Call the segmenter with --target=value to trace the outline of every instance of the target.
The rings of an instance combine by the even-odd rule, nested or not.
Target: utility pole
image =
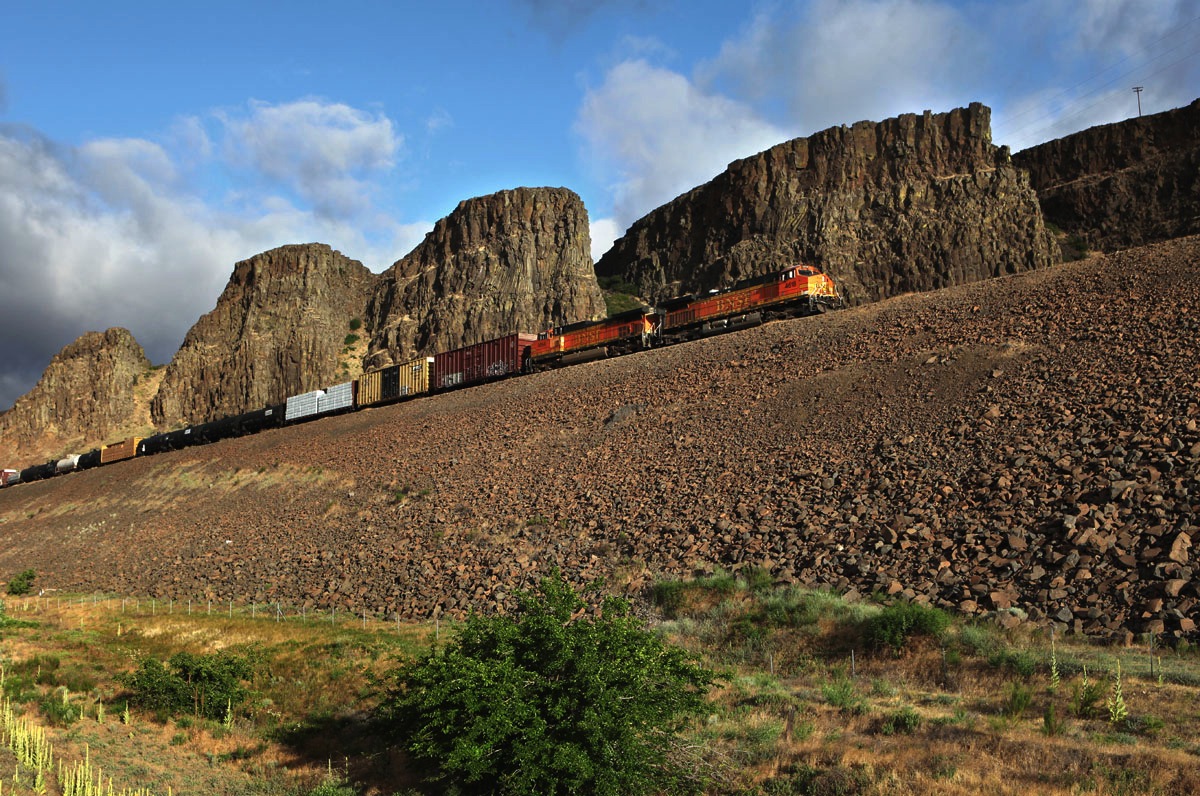
[[[1131,89],[1137,94],[1138,114],[1139,118],[1142,114],[1141,112],[1140,99],[1140,95],[1143,90],[1143,86],[1136,86]]]

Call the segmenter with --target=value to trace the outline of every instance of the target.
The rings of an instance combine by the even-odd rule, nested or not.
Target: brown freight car
[[[121,442],[105,446],[101,449],[100,458],[100,464],[106,464],[132,458],[136,455],[137,449],[139,444],[143,439],[139,437],[132,437]]]
[[[431,390],[452,389],[521,373],[527,348],[537,340],[537,335],[520,333],[435,355],[434,359]]]

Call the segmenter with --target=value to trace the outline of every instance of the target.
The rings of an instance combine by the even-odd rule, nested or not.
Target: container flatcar
[[[13,469],[0,469],[0,486],[6,486],[10,484],[14,484],[18,482],[20,477],[20,471]]]

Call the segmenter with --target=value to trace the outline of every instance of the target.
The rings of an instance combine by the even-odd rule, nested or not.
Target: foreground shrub
[[[231,711],[245,701],[248,692],[243,683],[253,677],[253,666],[247,658],[227,653],[201,655],[181,652],[171,657],[167,665],[154,657],[144,660],[137,671],[122,678],[125,685],[131,689],[134,703],[151,710],[171,715],[189,712],[197,716],[212,719],[225,719]]]
[[[886,607],[879,613],[867,619],[865,624],[864,635],[867,642],[876,649],[888,648],[897,653],[901,651],[912,636],[924,636],[940,638],[950,624],[949,616],[942,610],[913,603],[901,602]]]
[[[32,569],[27,569],[13,576],[9,581],[7,585],[7,593],[11,595],[18,596],[27,594],[31,591],[33,583],[36,577],[36,572]]]
[[[429,770],[430,778],[457,793],[554,794],[637,794],[682,787],[688,776],[672,759],[677,732],[706,708],[706,694],[716,677],[682,650],[669,646],[630,615],[627,602],[609,597],[598,617],[589,616],[580,597],[557,573],[542,581],[539,595],[522,595],[516,616],[471,617],[449,647],[435,650],[395,673],[395,686],[382,705],[382,716],[400,732],[408,751]]]

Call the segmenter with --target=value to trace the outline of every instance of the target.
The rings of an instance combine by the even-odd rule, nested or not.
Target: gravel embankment
[[[0,576],[33,566],[40,586],[346,609],[417,618],[508,604],[511,593],[555,565],[580,582],[606,576],[609,586],[637,595],[655,580],[723,567],[766,566],[779,581],[893,593],[974,614],[1012,607],[1090,633],[1193,632],[1200,592],[1189,550],[1200,523],[1200,238],[1190,238],[1044,271],[759,328],[689,344],[527,377],[0,491]]]

